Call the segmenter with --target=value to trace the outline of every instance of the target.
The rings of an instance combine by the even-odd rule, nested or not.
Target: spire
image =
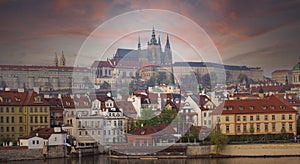
[[[165,48],[169,48],[170,50],[170,46],[168,34],[167,33],[167,38]]]
[[[160,36],[158,38],[158,45],[161,45]]]
[[[152,37],[150,43],[151,44],[155,44],[156,45],[157,44],[157,40],[156,39],[154,25],[153,28],[152,33]]]
[[[138,38],[138,50],[141,50],[141,47],[140,36]]]
[[[56,51],[55,54],[54,64],[57,68],[58,64],[58,59]]]
[[[60,59],[60,66],[65,66],[66,64],[66,62],[63,51],[62,50],[62,55]]]

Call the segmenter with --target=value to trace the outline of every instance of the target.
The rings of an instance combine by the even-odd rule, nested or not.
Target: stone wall
[[[246,144],[244,145],[227,145],[220,153],[219,151],[219,155],[230,156],[240,156],[251,157],[272,156],[300,156],[300,144]],[[216,155],[215,150],[215,146],[213,145],[211,146],[188,146],[187,149],[187,156],[201,156]]]
[[[4,147],[0,149],[0,161],[20,160],[38,159],[43,159],[43,149],[27,149],[27,147],[8,147]]]

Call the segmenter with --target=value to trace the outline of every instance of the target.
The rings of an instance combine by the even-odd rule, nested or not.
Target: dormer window
[[[69,106],[70,106],[70,102],[68,101],[66,101],[66,105]]]
[[[265,110],[267,109],[267,106],[262,106],[262,109]]]
[[[276,107],[272,105],[271,104],[270,109],[274,110],[275,108]]]
[[[281,105],[280,107],[283,111],[286,107],[284,105]]]
[[[249,106],[249,109],[252,110],[254,109],[254,106]]]
[[[239,106],[240,111],[241,110],[244,110],[244,106]]]
[[[40,103],[41,101],[41,97],[40,96],[36,96],[35,98],[34,96],[34,102],[36,103]]]
[[[21,100],[19,97],[15,97],[15,101],[18,102],[22,101]]]

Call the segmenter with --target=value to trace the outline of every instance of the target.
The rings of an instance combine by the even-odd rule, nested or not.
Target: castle
[[[155,30],[153,27],[151,38],[148,42],[147,45],[148,45],[147,49],[141,49],[141,45],[140,38],[139,36],[138,41],[137,50],[130,49],[126,49],[118,48],[116,53],[113,58],[113,60],[120,61],[120,60],[125,61],[133,61],[138,62],[142,64],[151,64],[163,66],[167,66],[172,64],[172,53],[170,45],[169,36],[167,35],[166,43],[164,48],[164,52],[162,49],[160,37],[156,38]]]

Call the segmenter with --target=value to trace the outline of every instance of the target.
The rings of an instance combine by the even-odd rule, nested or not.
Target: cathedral
[[[169,37],[167,34],[166,43],[164,48],[164,52],[162,49],[160,37],[156,37],[155,30],[153,27],[151,38],[148,42],[147,45],[147,49],[141,49],[141,45],[140,38],[139,36],[138,41],[137,50],[131,49],[125,49],[119,48],[113,58],[113,60],[120,61],[120,60],[125,61],[133,61],[138,62],[142,64],[152,64],[162,66],[170,66],[172,63],[172,54],[170,44]]]

